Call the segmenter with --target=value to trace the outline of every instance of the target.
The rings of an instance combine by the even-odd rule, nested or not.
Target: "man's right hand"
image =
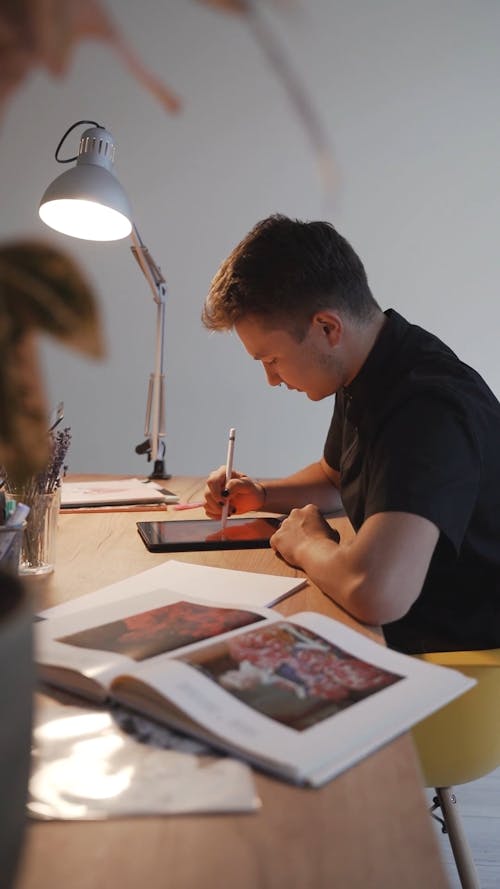
[[[227,499],[229,499],[228,515],[241,514],[250,511],[256,511],[264,509],[266,495],[264,487],[258,482],[244,474],[233,470],[231,478],[226,485],[226,468],[224,464],[208,476],[204,492],[205,501],[204,506],[206,514],[213,519],[217,519],[221,517],[223,507]],[[224,490],[228,491],[227,496],[222,495]]]

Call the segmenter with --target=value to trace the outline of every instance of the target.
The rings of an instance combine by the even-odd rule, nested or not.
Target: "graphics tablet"
[[[220,520],[202,520],[137,522],[137,529],[147,548],[153,552],[167,552],[264,548],[269,547],[269,539],[281,524],[282,518],[234,518],[228,520],[223,533]]]

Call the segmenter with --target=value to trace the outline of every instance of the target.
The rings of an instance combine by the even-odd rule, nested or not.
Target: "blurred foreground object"
[[[0,671],[2,678],[0,685],[0,783],[2,790],[0,797],[0,884],[3,889],[9,889],[13,885],[18,866],[26,819],[26,802],[30,764],[32,713],[32,698],[35,676],[32,654],[32,613],[26,602],[26,597],[20,582],[14,577],[0,576]]]
[[[42,331],[91,357],[102,358],[104,351],[95,298],[90,287],[74,261],[55,248],[40,243],[25,241],[0,246],[0,352],[2,359],[0,366],[0,461],[11,479],[17,482],[44,469],[49,457],[49,442],[47,434],[47,409],[37,357],[36,333]]]
[[[0,0],[0,103],[4,101],[21,84],[32,69],[42,67],[55,77],[62,77],[67,73],[73,51],[78,43],[85,39],[104,41],[110,44],[138,82],[146,89],[169,111],[176,111],[180,106],[179,100],[153,73],[149,71],[125,40],[103,4],[97,0]]]
[[[0,106],[19,87],[32,70],[41,67],[56,77],[62,78],[69,69],[72,54],[79,41],[90,40],[105,42],[112,48],[133,77],[147,91],[169,112],[177,112],[181,107],[181,101],[167,85],[145,65],[121,32],[118,25],[100,0],[0,0]],[[295,66],[279,41],[265,15],[265,9],[270,6],[290,10],[297,6],[297,0],[196,0],[202,5],[227,14],[239,14],[245,19],[270,66],[281,81],[292,107],[314,152],[320,178],[327,196],[331,195],[334,184],[334,157],[328,134]]]

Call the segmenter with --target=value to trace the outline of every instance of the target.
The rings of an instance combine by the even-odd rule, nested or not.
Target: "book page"
[[[58,685],[87,694],[92,693],[91,682],[105,691],[114,677],[123,672],[140,673],[141,662],[163,660],[189,650],[205,640],[254,623],[274,614],[266,609],[252,609],[193,599],[169,590],[154,590],[142,595],[42,622],[36,623],[36,658],[41,678]]]
[[[394,652],[326,616],[304,613],[293,617],[293,622],[281,619],[236,631],[224,639],[206,643],[172,660],[168,674],[153,660],[144,665],[140,686],[127,695],[127,679],[116,681],[116,696],[160,719],[162,695],[175,709],[165,715],[182,725],[182,712],[187,713],[186,729],[212,739],[229,751],[243,753],[249,760],[293,780],[319,785],[367,755],[474,684],[461,674]],[[154,690],[148,711],[147,691],[142,683]]]

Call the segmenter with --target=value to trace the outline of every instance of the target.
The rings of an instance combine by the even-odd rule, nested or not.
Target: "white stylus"
[[[231,428],[229,432],[229,436],[227,453],[226,464],[226,473],[225,486],[231,478],[232,473],[235,439],[235,429]],[[221,521],[221,532],[224,532],[228,516],[229,504],[229,500],[227,499],[222,510]]]

